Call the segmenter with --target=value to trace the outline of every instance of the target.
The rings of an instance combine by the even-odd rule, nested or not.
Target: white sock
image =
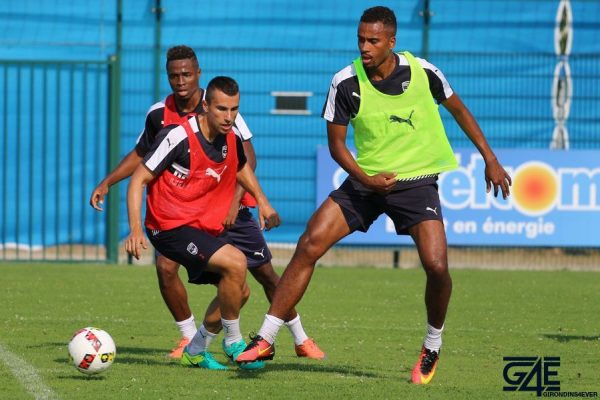
[[[234,320],[226,320],[221,318],[223,329],[225,336],[224,341],[226,346],[229,346],[234,343],[242,340],[242,337],[239,324],[239,318]]]
[[[294,339],[294,343],[297,345],[300,345],[309,338],[305,332],[300,319],[299,313],[294,319],[284,323],[290,331]]]
[[[194,355],[202,352],[207,351],[209,346],[212,341],[217,335],[206,330],[205,325],[201,325],[196,334],[188,345],[187,347],[189,353]]]
[[[439,330],[429,324],[427,324],[427,332],[426,336],[424,340],[424,345],[427,349],[435,351],[439,353],[442,343],[442,337],[441,337],[444,327],[443,325]]]
[[[276,335],[284,322],[283,320],[268,314],[265,317],[263,324],[258,333],[261,337],[271,344],[275,342]]]
[[[195,323],[194,315],[192,314],[188,319],[181,321],[176,321],[176,325],[177,325],[181,333],[182,337],[189,338],[187,339],[192,339],[196,333],[197,329]]]

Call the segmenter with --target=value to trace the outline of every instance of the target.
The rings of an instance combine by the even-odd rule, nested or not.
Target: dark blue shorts
[[[220,280],[220,275],[213,272],[205,271],[208,261],[216,251],[227,244],[222,238],[216,237],[196,228],[186,226],[182,226],[171,230],[159,231],[147,229],[146,232],[149,239],[157,252],[174,261],[184,266],[187,270],[189,283],[198,284],[217,284]]]
[[[257,222],[253,217],[251,212],[246,206],[240,209],[234,227],[224,232],[220,237],[228,243],[232,245],[244,253],[247,259],[248,268],[253,268],[261,266],[271,261],[272,256],[266,242],[263,234]]]
[[[369,189],[352,177],[348,177],[339,188],[331,192],[329,196],[340,206],[351,231],[357,230],[366,232],[374,221],[382,214],[386,214],[393,222],[397,234],[407,235],[409,227],[426,220],[443,220],[438,188],[435,177],[426,178],[414,181],[408,181],[398,182],[393,190],[387,194],[380,194]]]

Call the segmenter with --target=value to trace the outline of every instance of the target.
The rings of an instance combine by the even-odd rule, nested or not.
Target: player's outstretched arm
[[[245,163],[242,169],[237,174],[237,180],[244,188],[247,191],[257,200],[258,205],[259,223],[261,229],[270,229],[279,226],[281,222],[279,216],[269,203],[260,186],[251,166],[247,163]]]
[[[134,149],[125,156],[114,170],[109,173],[97,186],[92,193],[89,202],[93,208],[99,211],[103,211],[102,205],[105,197],[111,186],[132,175],[136,168],[141,162],[143,158],[137,154],[136,150]]]
[[[147,241],[142,226],[141,213],[143,193],[147,184],[154,179],[153,175],[143,164],[139,164],[132,176],[128,187],[127,198],[128,216],[130,229],[130,233],[125,242],[125,248],[128,253],[137,259],[141,258],[141,253],[142,249],[147,249]]]
[[[485,177],[488,194],[493,184],[494,190],[494,196],[497,196],[500,189],[505,200],[510,194],[510,186],[512,182],[511,178],[499,162],[487,141],[482,131],[474,117],[464,104],[458,95],[455,92],[451,97],[441,103],[452,115],[461,128],[476,147],[482,156],[486,164],[485,173]]]

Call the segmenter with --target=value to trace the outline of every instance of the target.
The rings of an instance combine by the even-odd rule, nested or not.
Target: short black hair
[[[169,62],[177,60],[183,60],[188,59],[192,60],[194,66],[198,68],[199,64],[195,53],[193,49],[187,46],[183,45],[179,45],[169,48],[167,51],[167,55],[166,68],[168,68]]]
[[[397,24],[395,14],[390,8],[382,6],[376,6],[371,8],[366,9],[363,13],[360,20],[361,23],[374,23],[379,22],[383,23],[384,27],[392,29],[394,37],[397,29]]]
[[[239,92],[239,87],[236,81],[232,78],[225,76],[217,76],[210,81],[206,89],[206,95],[205,99],[209,104],[211,102],[214,92],[218,90],[224,93],[229,96],[236,96]]]

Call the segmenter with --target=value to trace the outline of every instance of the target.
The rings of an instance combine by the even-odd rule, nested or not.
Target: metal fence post
[[[109,80],[110,92],[109,99],[110,103],[109,108],[109,118],[110,116],[108,146],[109,151],[108,160],[108,167],[111,171],[118,165],[120,157],[120,117],[121,109],[120,105],[121,91],[122,26],[122,0],[117,0],[116,39],[116,54],[110,57],[110,67]],[[118,185],[114,185],[108,196],[108,200],[107,225],[106,229],[107,235],[107,261],[113,263],[118,263],[119,231],[120,196]]]
[[[110,56],[109,65],[109,85],[110,89],[109,100],[109,120],[108,145],[108,170],[112,170],[118,165],[120,154],[120,64],[118,55]],[[111,263],[118,263],[119,232],[119,226],[120,196],[119,185],[114,185],[108,193],[108,200],[106,230],[107,261]]]
[[[155,5],[152,9],[152,11],[155,15],[153,56],[154,62],[154,83],[153,92],[154,96],[153,101],[158,101],[160,98],[160,90],[161,68],[161,17],[164,11],[161,5],[161,0],[155,0]]]
[[[429,39],[430,19],[433,14],[430,9],[430,0],[423,0],[423,10],[419,13],[423,18],[422,44],[421,56],[426,59],[427,59],[429,55]]]

